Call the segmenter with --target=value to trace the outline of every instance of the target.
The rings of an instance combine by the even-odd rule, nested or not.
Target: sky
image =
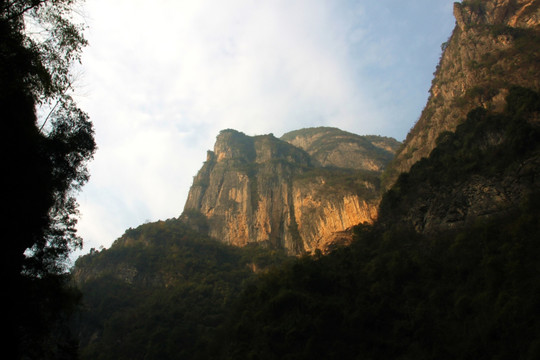
[[[432,77],[441,54],[441,44],[449,39],[455,23],[452,13],[453,1],[444,0],[133,0],[87,0],[80,10],[87,28],[85,35],[90,44],[84,51],[75,86],[75,97],[80,107],[88,113],[94,125],[98,150],[88,166],[91,178],[78,195],[80,215],[78,230],[85,247],[75,255],[87,253],[91,248],[107,248],[129,228],[134,228],[144,223],[178,217],[182,212],[193,178],[202,165],[220,130],[232,128],[250,135],[274,134],[277,138],[290,131],[308,127],[331,126],[362,135],[374,134],[393,137],[402,141],[418,119],[427,99]]]

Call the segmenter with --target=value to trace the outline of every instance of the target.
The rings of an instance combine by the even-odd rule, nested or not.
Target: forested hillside
[[[265,275],[259,282],[246,288],[235,306],[229,325],[231,335],[226,344],[225,359],[254,358],[277,359],[283,358],[300,359],[318,358],[331,359],[394,359],[399,358],[422,359],[536,359],[540,354],[540,323],[534,315],[540,305],[539,232],[539,201],[537,196],[510,217],[477,223],[460,230],[434,236],[426,236],[401,229],[386,231],[369,227],[357,227],[357,239],[352,245],[321,258],[304,258],[291,265]]]
[[[472,110],[457,128],[455,132],[443,132],[437,140],[437,145],[430,155],[414,164],[409,172],[402,174],[391,189],[384,194],[380,209],[382,222],[389,224],[403,223],[413,227],[419,232],[433,232],[456,228],[483,218],[503,215],[509,211],[519,208],[529,195],[540,191],[540,125],[539,121],[540,105],[540,95],[531,89],[513,87],[506,98],[505,111],[499,112],[488,111],[481,107]]]
[[[283,252],[255,246],[240,248],[226,245],[195,232],[178,220],[173,219],[143,225],[129,230],[107,250],[95,251],[77,261],[74,275],[84,296],[82,312],[74,325],[79,334],[82,359],[208,359],[214,357],[215,341],[219,341],[221,328],[230,307],[247,281],[253,280],[256,275],[283,263],[287,258]]]

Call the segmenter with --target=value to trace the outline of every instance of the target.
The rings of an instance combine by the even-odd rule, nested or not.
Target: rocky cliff
[[[371,222],[376,218],[379,199],[379,173],[391,158],[397,142],[392,139],[377,137],[362,137],[335,129],[319,128],[306,130],[284,135],[289,142],[268,135],[251,137],[234,130],[224,130],[218,135],[213,151],[209,151],[205,163],[195,178],[186,202],[182,219],[222,242],[238,246],[244,246],[250,243],[266,243],[271,246],[286,249],[291,255],[319,249],[324,251],[337,242],[347,242],[351,237],[341,231],[363,222]],[[367,147],[375,156],[371,157],[362,152]],[[350,153],[351,156],[337,156]]]
[[[345,168],[370,170],[375,171],[382,171],[393,158],[401,143],[392,138],[376,136],[359,136],[336,128],[326,127],[318,127],[316,128],[302,129],[284,134],[281,139],[308,152],[316,163],[321,166],[331,166]]]
[[[448,42],[442,45],[443,52],[433,80],[428,101],[418,121],[407,136],[403,146],[385,174],[384,187],[389,188],[395,181],[400,173],[408,171],[414,163],[429,155],[436,145],[436,140],[440,134],[446,131],[455,131],[456,127],[465,120],[467,113],[478,106],[494,112],[503,112],[506,97],[511,87],[516,85],[536,90],[540,88],[540,0],[473,0],[454,4],[454,15],[456,19],[456,26]]]
[[[540,94],[530,89],[513,87],[507,96],[503,112],[488,111],[480,107],[470,112],[463,123],[458,126],[455,132],[445,132],[438,138],[436,146],[427,157],[414,164],[408,172],[401,174],[392,188],[384,195],[381,205],[379,221],[391,227],[400,224],[413,228],[418,232],[429,233],[461,228],[491,218],[502,218],[508,214],[515,212],[527,204],[538,201],[540,192]]]

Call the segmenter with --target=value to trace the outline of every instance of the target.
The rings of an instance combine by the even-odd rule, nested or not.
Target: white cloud
[[[373,133],[403,138],[420,113],[441,43],[449,36],[453,21],[450,14],[439,10],[447,1],[419,0],[408,2],[386,0],[377,2],[309,0],[252,1],[248,0],[213,1],[207,0],[187,1],[87,0],[85,11],[89,27],[87,35],[90,43],[83,57],[84,85],[80,104],[94,122],[99,150],[90,166],[91,178],[80,197],[82,217],[79,229],[89,247],[107,246],[127,228],[136,226],[147,220],[154,220],[177,216],[181,213],[191,182],[220,130],[232,127],[252,135],[272,132],[278,136],[285,132],[309,126],[328,125],[359,133]],[[447,27],[427,34],[422,26],[447,18]],[[416,18],[403,18],[403,8],[415,13]],[[431,47],[434,42],[436,48],[425,60],[424,50]],[[423,22],[418,20],[434,16],[439,18]],[[419,85],[418,80],[425,89],[410,91]]]

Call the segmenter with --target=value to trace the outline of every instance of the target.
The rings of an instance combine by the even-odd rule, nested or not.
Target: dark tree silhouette
[[[66,310],[75,303],[76,293],[69,288],[66,263],[71,250],[82,244],[75,230],[77,210],[75,194],[88,179],[86,164],[92,157],[96,147],[93,135],[93,127],[86,114],[79,109],[69,94],[72,81],[71,67],[80,57],[81,50],[86,44],[81,27],[73,23],[71,15],[75,0],[0,0],[0,116],[2,123],[2,163],[4,170],[3,204],[5,209],[1,257],[2,279],[7,286],[6,296],[10,318],[8,335],[15,337],[9,346],[17,345],[18,358],[62,358],[73,352],[73,347],[62,334],[60,324]],[[53,109],[46,119],[47,123],[38,123],[36,108],[48,106]]]

